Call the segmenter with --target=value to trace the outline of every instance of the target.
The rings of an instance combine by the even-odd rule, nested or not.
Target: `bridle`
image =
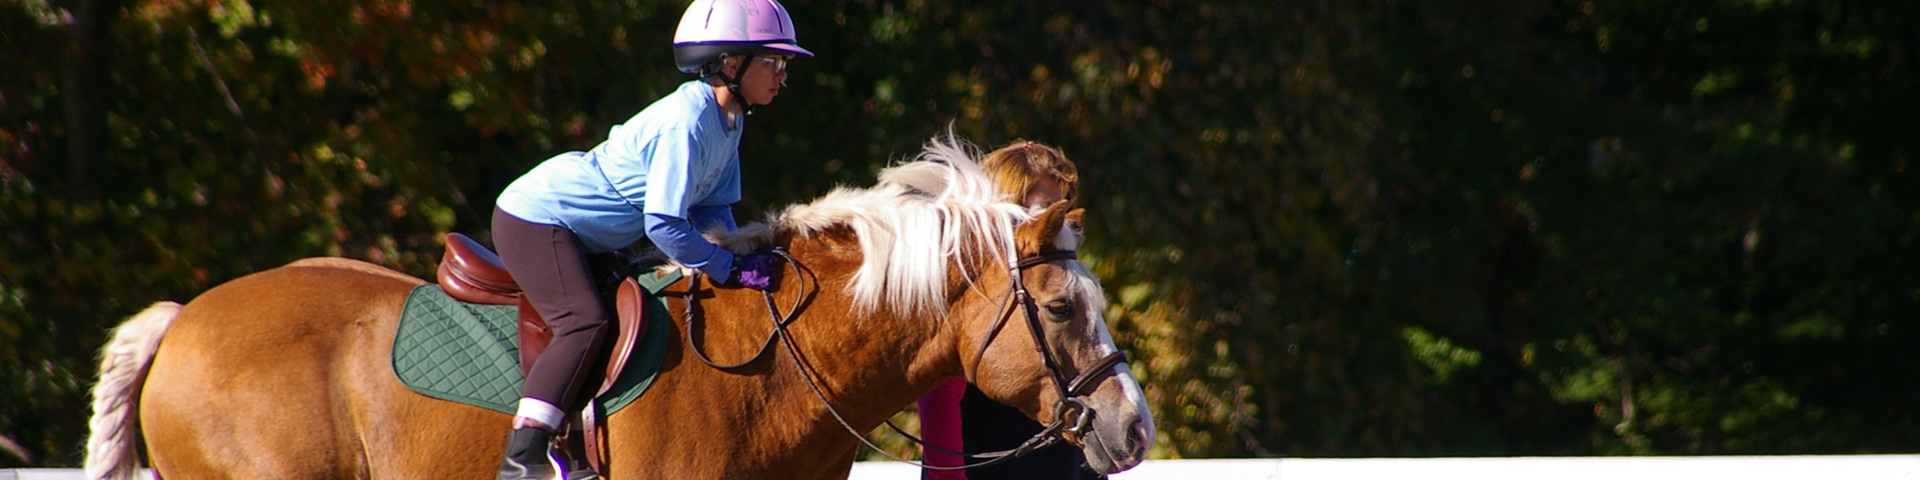
[[[1056,261],[1078,260],[1077,252],[1073,250],[1052,250],[1011,262],[1008,270],[1011,278],[1009,293],[997,311],[996,320],[974,354],[973,363],[977,369],[987,350],[1013,314],[1007,302],[1017,302],[1017,307],[1023,310],[1037,350],[1047,369],[1058,398],[1053,409],[1054,422],[1019,447],[1004,452],[1008,454],[996,458],[1011,458],[1051,444],[1067,433],[1081,435],[1091,422],[1093,411],[1079,398],[1090,395],[1099,382],[1116,370],[1112,367],[1129,360],[1124,352],[1116,351],[1102,358],[1070,380],[1064,374],[1045,335],[1035,300],[1026,287],[1022,273],[1027,268]],[[989,458],[989,454],[948,453],[977,458]],[[953,467],[926,467],[937,469],[956,469]],[[970,468],[984,464],[959,467]],[[1041,438],[1047,439],[1040,442],[1034,441]]]
[[[774,253],[784,258],[791,267],[800,286],[800,293],[787,313],[781,313],[771,292],[762,292],[769,310],[773,329],[753,357],[740,363],[723,365],[712,361],[692,339],[697,278],[691,279],[686,299],[686,343],[698,359],[717,369],[730,370],[752,363],[765,353],[776,338],[787,339],[783,343],[813,393],[844,428],[864,445],[892,459],[933,470],[961,470],[998,464],[1057,443],[1067,434],[1082,435],[1091,423],[1094,411],[1079,398],[1089,396],[1100,381],[1117,372],[1114,367],[1129,360],[1121,350],[1111,353],[1069,380],[1063,372],[1044,333],[1035,300],[1025,286],[1021,271],[1050,262],[1079,259],[1075,250],[1054,250],[1010,261],[1008,267],[1010,278],[1009,292],[1003,296],[994,323],[974,355],[974,365],[978,365],[990,345],[1012,316],[1010,305],[1023,310],[1036,347],[1048,371],[1058,397],[1053,408],[1053,423],[1012,449],[978,453],[959,452],[933,445],[901,429],[890,421],[886,422],[894,431],[927,448],[971,459],[986,459],[958,466],[934,466],[901,458],[874,444],[850,424],[825,396],[813,375],[811,364],[795,345],[786,329],[798,316],[806,298],[818,291],[817,279],[808,287],[811,272],[784,251],[775,249]]]

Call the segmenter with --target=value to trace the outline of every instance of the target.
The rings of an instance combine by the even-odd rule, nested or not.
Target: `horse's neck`
[[[810,457],[843,458],[854,449],[858,438],[835,418],[835,413],[863,434],[907,406],[939,382],[961,372],[952,337],[934,318],[898,318],[886,312],[864,312],[854,308],[842,284],[821,284],[788,329],[790,340],[778,340],[755,365],[773,365],[769,368],[748,366],[741,372],[721,372],[698,362],[688,351],[683,367],[704,370],[686,381],[731,384],[739,399],[709,399],[714,402],[737,401],[742,412],[752,412],[722,427],[734,432],[753,432],[752,446],[767,458],[770,466],[812,467]],[[754,348],[772,327],[765,299],[752,290],[720,289],[712,298],[699,301],[707,332],[725,328],[735,328],[729,339],[695,338],[716,362],[738,361],[751,353],[714,351],[749,345]],[[785,290],[775,299],[783,313],[798,292]],[[808,266],[821,269],[817,278],[847,278],[829,266]],[[793,278],[783,278],[782,286],[796,285]]]
[[[779,405],[808,407],[784,409],[808,417],[827,420],[827,436],[851,439],[833,419],[819,397],[823,394],[847,421],[864,432],[898,412],[941,381],[959,373],[957,356],[949,338],[941,334],[936,320],[893,318],[885,314],[848,311],[803,315],[793,329],[793,341],[807,369],[795,368],[791,352],[781,346],[783,357],[773,374],[782,377],[780,384],[793,387],[769,391],[769,399]],[[820,391],[816,392],[802,373],[811,373],[812,382]]]

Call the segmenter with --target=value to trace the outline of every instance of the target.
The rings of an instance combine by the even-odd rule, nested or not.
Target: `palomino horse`
[[[673,338],[660,374],[645,396],[606,419],[608,476],[615,479],[845,478],[857,451],[857,432],[874,428],[947,377],[964,375],[990,397],[1020,408],[1082,448],[1091,469],[1115,473],[1139,464],[1155,434],[1140,388],[1103,323],[1104,295],[1095,276],[1070,255],[1078,240],[1078,215],[1064,202],[1039,213],[1002,201],[967,149],[935,140],[919,160],[889,168],[875,188],[837,190],[810,204],[792,206],[770,217],[767,228],[744,228],[722,241],[732,250],[783,245],[795,261],[770,298],[757,291],[719,287],[697,275],[668,289]],[[330,258],[304,260],[218,285],[186,304],[158,303],[119,326],[104,353],[86,464],[89,478],[129,478],[136,467],[136,427],[143,433],[151,466],[167,479],[234,478],[490,478],[500,456],[509,415],[416,394],[395,379],[389,356],[403,299],[421,280],[363,262]],[[773,316],[795,315],[776,346],[761,354],[762,340],[776,329]],[[747,362],[725,371],[699,362],[698,351],[721,363]],[[691,328],[696,350],[682,341]]]

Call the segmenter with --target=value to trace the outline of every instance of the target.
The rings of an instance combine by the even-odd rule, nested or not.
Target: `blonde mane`
[[[848,287],[860,309],[883,307],[899,315],[942,313],[946,307],[945,295],[950,265],[967,265],[982,259],[998,260],[992,264],[1005,263],[1013,251],[1015,226],[1033,218],[1029,212],[997,192],[994,184],[978,164],[978,152],[965,142],[950,137],[932,139],[914,160],[883,169],[875,186],[863,189],[838,188],[812,203],[791,206],[770,216],[772,229],[802,237],[842,226],[856,233],[865,259]]]

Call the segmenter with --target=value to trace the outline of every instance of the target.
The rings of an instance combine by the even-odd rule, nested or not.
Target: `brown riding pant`
[[[573,232],[563,227],[528,222],[496,209],[492,222],[496,250],[528,300],[547,322],[554,334],[551,343],[535,362],[526,379],[522,397],[538,399],[570,412],[580,407],[575,402],[589,370],[597,366],[595,361],[610,319],[595,279],[600,278],[581,242]],[[594,255],[594,261],[604,256]]]

